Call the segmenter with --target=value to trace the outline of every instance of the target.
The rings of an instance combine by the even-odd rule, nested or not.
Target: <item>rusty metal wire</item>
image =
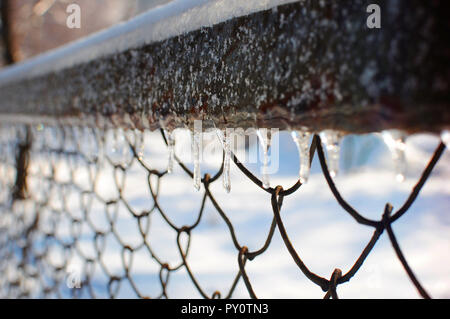
[[[357,223],[373,228],[373,235],[351,268],[345,271],[336,267],[329,279],[320,276],[307,266],[290,240],[282,216],[283,199],[302,189],[299,181],[287,188],[279,186],[263,189],[261,180],[254,176],[233,153],[231,158],[240,171],[263,191],[271,195],[270,203],[273,213],[273,218],[264,243],[259,249],[251,250],[239,241],[232,223],[213,195],[211,185],[217,182],[223,171],[223,164],[214,175],[205,174],[201,181],[204,187],[200,208],[191,224],[177,225],[159,203],[160,181],[168,174],[166,170],[158,170],[151,167],[140,157],[136,135],[127,135],[127,141],[132,155],[128,163],[120,165],[106,155],[105,162],[111,167],[117,194],[113,199],[105,199],[97,192],[96,185],[99,177],[100,155],[84,153],[81,149],[80,131],[88,128],[60,127],[52,130],[53,145],[42,143],[33,145],[28,159],[24,161],[22,152],[33,143],[29,128],[18,129],[15,136],[5,136],[0,142],[2,160],[0,186],[0,293],[1,297],[68,297],[117,297],[125,281],[137,298],[170,298],[167,289],[171,276],[184,269],[196,290],[203,298],[231,298],[241,278],[251,298],[258,298],[246,268],[247,263],[267,252],[277,228],[288,251],[300,272],[325,292],[324,298],[338,298],[339,285],[348,281],[357,273],[385,230],[402,265],[421,296],[425,298],[430,297],[408,264],[396,238],[392,226],[411,207],[445,149],[443,142],[438,146],[418,182],[403,206],[393,212],[393,208],[388,202],[379,220],[370,220],[350,206],[340,194],[329,173],[319,135],[314,135],[310,149],[311,160],[317,152],[324,177],[338,203]],[[207,293],[198,280],[188,261],[191,237],[202,220],[207,200],[211,203],[227,228],[236,252],[238,270],[227,291],[215,291],[212,295]],[[152,217],[157,213],[176,234],[176,244],[181,260],[178,264],[160,257],[153,248],[149,230]],[[129,204],[123,193],[125,175],[131,164],[136,164],[144,170],[149,192],[152,204],[139,212]],[[133,259],[139,250],[145,251],[158,266],[160,291],[155,295],[147,295],[141,291],[132,272]],[[119,217],[118,204],[125,206],[129,218],[136,223],[140,244],[132,246],[124,241],[116,228]],[[107,237],[114,237],[121,255],[122,271],[118,273],[111,270],[105,257],[105,242]],[[75,257],[81,260],[83,267],[78,289],[67,289],[67,275],[70,271],[70,260]],[[96,212],[94,202],[102,204],[108,222],[106,227],[99,227],[94,221]],[[81,244],[84,234],[83,229],[87,229],[94,253],[87,254]],[[64,182],[58,176],[58,170],[62,159],[70,175]],[[94,278],[100,274],[106,280],[105,295],[98,295],[99,284]],[[191,179],[194,173],[175,155],[176,162]],[[77,177],[80,167],[86,170],[82,185]],[[37,161],[41,163],[36,170],[27,167],[29,162]],[[78,198],[78,207],[71,207],[70,195]],[[28,189],[18,189],[24,184],[19,177],[28,178]],[[167,144],[166,136],[161,129],[162,140]],[[106,136],[99,134],[103,144]],[[28,170],[28,174],[19,171]],[[33,186],[33,180],[39,183]]]

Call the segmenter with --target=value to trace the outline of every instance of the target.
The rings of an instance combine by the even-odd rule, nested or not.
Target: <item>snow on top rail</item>
[[[0,72],[0,120],[25,122],[68,121],[75,124],[145,129],[157,129],[162,119],[167,128],[192,126],[194,120],[203,118],[205,126],[225,127],[277,127],[281,129],[307,127],[312,131],[330,129],[355,133],[370,132],[396,128],[411,132],[423,131],[438,132],[450,126],[450,52],[447,37],[450,32],[445,1],[380,1],[382,24],[380,29],[368,29],[366,7],[374,1],[356,0],[343,2],[307,0],[301,1],[196,1],[175,1],[137,17],[132,20]]]
[[[291,2],[297,1],[295,0],[194,0],[174,0],[141,14],[128,21],[120,23],[110,28],[95,33],[91,35],[12,66],[6,67],[0,72],[0,85],[13,81],[53,72],[102,57],[163,40],[204,27],[208,27],[235,17],[247,15],[255,12],[272,8],[276,6]]]

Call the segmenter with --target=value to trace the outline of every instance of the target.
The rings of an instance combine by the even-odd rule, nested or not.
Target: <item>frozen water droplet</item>
[[[62,128],[63,132],[63,142],[62,149],[67,152],[73,153],[77,151],[78,147],[77,141],[76,137],[77,137],[76,127],[70,126],[65,126]]]
[[[305,130],[296,130],[291,132],[292,137],[298,149],[299,155],[300,164],[299,173],[299,177],[300,183],[304,184],[308,181],[310,169],[310,163],[309,142],[311,133]]]
[[[159,121],[160,126],[163,130],[164,134],[165,135],[168,149],[168,160],[167,171],[170,175],[173,171],[173,169],[175,158],[175,138],[173,132],[174,131],[169,131],[166,127],[164,122],[161,118]],[[192,146],[194,150],[194,144],[192,141]]]
[[[135,150],[137,157],[139,161],[142,161],[144,157],[145,143],[145,133],[137,129],[135,131]]]
[[[124,151],[125,151],[123,146],[124,142],[124,135],[123,130],[120,128],[114,131],[114,143],[113,150],[116,154],[117,161],[118,165],[123,163],[124,156]]]
[[[165,135],[167,139],[168,151],[169,153],[168,158],[168,162],[167,171],[169,174],[173,172],[174,161],[175,151],[175,139],[173,134],[174,133],[166,130],[165,131]]]
[[[391,152],[394,163],[395,168],[396,180],[401,183],[405,178],[406,166],[406,159],[405,154],[406,146],[405,142],[406,138],[406,134],[399,130],[387,130],[382,132],[382,136],[384,141],[388,147]]]
[[[97,159],[99,147],[98,144],[95,130],[87,127],[81,128],[76,129],[77,134],[76,134],[79,141],[79,145],[80,153],[85,157],[87,161],[93,162]]]
[[[340,143],[342,137],[340,132],[332,130],[325,130],[320,133],[320,138],[326,149],[327,153],[327,164],[329,172],[331,177],[337,176],[339,168]]]
[[[231,163],[231,136],[230,132],[226,132],[226,130],[222,131],[218,130],[216,131],[223,147],[224,152],[223,175],[223,186],[227,193],[229,193],[231,189],[230,167]]]
[[[117,128],[119,129],[110,130],[106,133],[105,138],[106,148],[107,146],[106,152],[109,159],[113,165],[120,165],[124,167],[128,165],[132,158],[132,153],[124,132],[121,128]]]
[[[194,187],[197,191],[200,190],[201,182],[200,158],[201,133],[201,125],[200,127],[200,131],[196,125],[194,125],[194,130],[192,134],[192,151],[194,163],[193,179],[194,183]]]
[[[448,130],[443,130],[441,133],[441,138],[443,142],[446,146],[448,148],[450,148],[450,131]]]
[[[61,150],[62,140],[61,130],[55,127],[51,126],[48,126],[44,128],[45,148],[50,149],[48,150],[54,151]],[[20,133],[18,130],[17,135],[18,137]]]
[[[131,130],[124,131],[123,129],[119,129],[117,141],[118,141],[117,145],[120,158],[120,165],[125,168],[130,165],[134,157],[131,145],[132,145],[133,133],[135,133]]]
[[[224,151],[223,176],[222,174],[223,182],[223,186],[227,192],[228,193],[230,192],[231,188],[230,168],[231,160],[231,134],[226,132],[226,130],[224,130],[216,129],[216,134],[219,140]]]
[[[115,163],[116,151],[116,144],[115,135],[113,130],[107,130],[104,134],[105,155],[111,162]]]
[[[263,160],[262,175],[262,179],[263,187],[265,188],[269,188],[270,186],[270,181],[268,171],[269,156],[268,153],[270,147],[271,139],[270,131],[265,128],[260,128],[257,132],[258,139],[263,150]]]

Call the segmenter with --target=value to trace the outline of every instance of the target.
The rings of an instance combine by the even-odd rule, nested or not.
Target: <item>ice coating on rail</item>
[[[193,177],[194,187],[197,191],[200,190],[201,182],[200,156],[201,144],[202,135],[201,126],[194,125],[194,129],[192,133],[192,153],[194,164]]]
[[[270,186],[270,181],[268,171],[269,158],[269,154],[268,154],[271,142],[271,137],[270,132],[268,129],[264,128],[260,128],[257,132],[258,139],[260,143],[260,145],[263,150],[263,156],[262,177],[262,181],[263,185],[261,185],[265,188],[269,188]]]
[[[293,140],[297,147],[299,154],[299,161],[300,165],[299,170],[299,177],[300,183],[304,184],[308,181],[310,170],[310,161],[309,144],[311,133],[306,130],[295,130],[291,132]]]
[[[332,130],[325,130],[320,133],[321,140],[324,145],[327,152],[327,164],[329,172],[331,177],[337,176],[339,169],[340,144],[342,138],[342,134],[340,132]]]
[[[226,0],[206,2],[179,0],[131,20],[104,33],[40,57],[0,71],[0,101],[1,121],[51,121],[60,117],[67,121],[97,126],[100,121],[110,127],[122,127],[128,129],[158,129],[157,120],[163,118],[170,128],[190,126],[194,120],[207,117],[219,127],[258,127],[299,128],[300,123],[307,123],[310,129],[317,132],[331,128],[345,132],[364,133],[390,128],[409,127],[408,131],[427,130],[440,131],[446,120],[444,109],[447,102],[440,102],[443,84],[429,97],[416,98],[429,91],[426,85],[441,77],[433,66],[400,52],[417,52],[419,47],[406,45],[423,41],[409,41],[417,32],[399,32],[398,38],[388,24],[378,31],[368,31],[360,6],[366,3],[361,0],[350,6],[334,1],[301,1],[258,12],[286,1],[248,1]],[[385,9],[388,20],[403,22],[400,6],[399,10]],[[435,38],[423,42],[423,52],[433,52]],[[407,99],[416,101],[413,107],[419,111],[402,112]],[[433,114],[432,119],[426,122],[420,121],[423,109]],[[416,15],[407,10],[404,21],[417,21]],[[387,55],[375,47],[392,47]],[[428,13],[424,22],[433,22],[432,15]],[[215,23],[235,16],[240,18],[227,20],[222,24]],[[397,53],[396,47],[409,48]],[[399,100],[386,99],[380,100],[385,95]],[[348,14],[348,21],[338,18]],[[425,12],[434,11],[424,5]],[[253,12],[248,18],[240,16]],[[406,57],[405,63],[396,63]],[[169,36],[172,30],[177,36]]]
[[[399,130],[387,130],[382,132],[382,136],[384,141],[388,147],[391,152],[394,163],[396,178],[397,182],[403,182],[405,178],[406,168],[406,158],[405,154],[406,146],[405,142],[406,138],[406,134]]]
[[[233,18],[272,8],[280,5],[298,1],[298,0],[196,0],[173,0],[164,5],[156,7],[135,17],[124,23],[120,23],[110,28],[95,33],[91,35],[40,55],[14,67],[6,68],[0,75],[0,83],[38,75],[66,68],[111,54],[122,52],[128,49],[160,41],[204,27],[208,27]]]

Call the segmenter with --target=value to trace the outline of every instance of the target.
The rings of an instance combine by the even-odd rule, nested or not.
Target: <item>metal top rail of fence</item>
[[[185,11],[171,4],[138,16],[130,21],[26,62],[6,68],[0,74],[0,112],[3,118],[9,115],[31,120],[38,116],[63,119],[80,120],[82,124],[106,116],[106,122],[122,127],[158,129],[161,117],[168,127],[191,126],[194,119],[212,119],[217,127],[276,127],[284,129],[307,125],[312,130],[334,129],[352,133],[364,133],[394,128],[409,131],[441,132],[450,122],[448,111],[448,48],[445,39],[449,29],[445,13],[445,2],[401,1],[395,5],[381,1],[383,28],[373,29],[366,27],[368,1],[334,2],[299,1],[239,2],[214,1]]]
[[[404,204],[395,210],[388,202],[378,219],[369,219],[352,207],[340,193],[333,180],[341,135],[388,131],[441,133],[450,127],[449,97],[449,52],[446,38],[449,28],[445,1],[400,1],[395,3],[378,1],[382,14],[382,28],[372,29],[366,26],[368,1],[331,2],[313,1],[219,1],[181,5],[177,1],[143,14],[125,23],[19,64],[6,67],[0,74],[1,176],[0,223],[0,267],[5,275],[0,280],[0,295],[8,297],[65,296],[70,263],[76,258],[82,265],[81,276],[71,283],[81,289],[68,290],[74,296],[98,297],[99,272],[108,298],[115,297],[125,282],[136,297],[168,297],[169,278],[183,269],[200,296],[207,298],[231,297],[241,279],[251,298],[258,297],[245,266],[268,250],[277,229],[287,250],[302,274],[323,290],[326,298],[338,298],[337,287],[351,280],[361,267],[382,234],[386,232],[397,256],[421,297],[430,297],[407,262],[392,228],[393,223],[401,218],[413,204],[445,149],[444,141],[440,143]],[[264,173],[260,179],[248,169],[231,146],[226,128],[273,128],[294,131],[303,166],[308,168],[316,153],[326,182],[339,205],[359,224],[373,228],[373,235],[353,265],[345,271],[336,268],[330,276],[320,275],[309,268],[290,239],[281,214],[283,201],[301,189],[306,174],[291,186],[270,186]],[[227,291],[208,292],[198,280],[188,261],[192,235],[202,222],[206,203],[210,203],[226,226],[236,253],[238,270]],[[221,179],[227,188],[231,161],[256,186],[254,190],[268,193],[273,217],[264,242],[258,249],[251,250],[239,240],[232,222],[213,194],[211,187]],[[201,203],[192,223],[178,225],[160,203],[160,183],[170,175],[175,162],[202,193]],[[201,175],[197,156],[198,138],[194,123],[201,119],[205,129],[217,130],[223,149],[223,161],[216,173]],[[159,256],[152,244],[151,219],[159,215],[174,235],[180,262],[174,262]],[[143,250],[157,266],[159,292],[152,296],[143,292],[132,272],[133,258]],[[144,161],[146,133],[159,129],[169,154],[168,168],[160,170]],[[146,207],[137,209],[128,199],[125,190],[126,173],[136,166],[140,169],[148,191]],[[192,170],[174,152],[173,129],[183,127],[192,130],[194,164]],[[120,255],[122,272],[111,271],[104,256],[106,237],[113,237]],[[126,243],[116,227],[124,211],[136,228],[137,244]],[[113,196],[105,197],[98,185],[105,166],[112,177]],[[94,221],[98,212],[93,203],[103,207],[107,226],[99,227]],[[397,157],[401,157],[404,140],[391,132]],[[259,137],[266,154],[270,146],[270,137]],[[87,237],[94,251],[90,255],[82,247]],[[448,133],[443,133],[443,141],[448,140]]]

